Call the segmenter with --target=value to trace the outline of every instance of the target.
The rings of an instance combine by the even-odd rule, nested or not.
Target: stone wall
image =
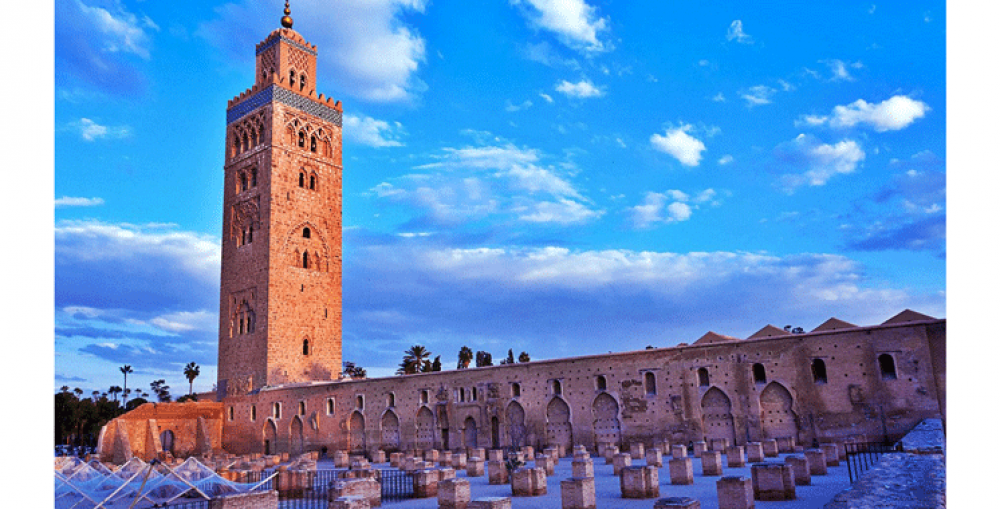
[[[493,448],[530,445],[536,447],[582,444],[594,450],[600,438],[608,437],[625,451],[629,444],[686,443],[724,438],[735,444],[789,437],[802,444],[854,437],[881,438],[884,429],[894,439],[926,417],[943,417],[937,383],[945,360],[935,358],[937,343],[945,340],[945,320],[926,319],[838,329],[709,342],[666,348],[376,379],[265,388],[254,394],[225,398],[224,403],[235,417],[225,422],[224,447],[233,453],[263,452],[262,436],[273,432],[276,451],[287,451],[291,448],[366,451],[378,450]],[[894,360],[895,378],[883,376],[878,359],[887,354]],[[817,358],[823,361],[826,379],[817,379],[812,366]],[[274,403],[281,403],[282,416],[273,416]],[[700,369],[707,371],[707,385],[697,376]],[[606,390],[598,389],[598,377],[603,377]],[[762,373],[763,380],[755,379],[755,364]]]

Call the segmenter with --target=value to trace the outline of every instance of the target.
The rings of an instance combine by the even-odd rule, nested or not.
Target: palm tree
[[[518,359],[518,363],[523,363],[530,362],[530,357],[528,353],[523,351],[519,355]]]
[[[421,345],[414,345],[411,348],[404,352],[403,362],[401,366],[403,368],[404,374],[416,373],[421,371],[425,371],[424,366],[427,362],[429,367],[429,361],[426,360],[430,356],[431,352]]]
[[[117,404],[117,400],[118,394],[123,392],[122,388],[117,386],[111,386],[108,391],[109,393],[113,395],[115,403],[116,402]]]
[[[123,387],[123,391],[127,397],[128,392],[127,391],[127,375],[133,372],[133,368],[129,365],[125,365],[119,368],[122,373],[123,373],[124,377]],[[123,406],[127,401],[123,400]]]
[[[199,376],[200,372],[200,368],[195,362],[191,362],[187,364],[184,370],[184,376],[188,379],[189,383],[189,395],[193,394],[193,380]]]
[[[467,369],[474,357],[473,351],[467,346],[463,346],[460,350],[458,356],[458,369]]]

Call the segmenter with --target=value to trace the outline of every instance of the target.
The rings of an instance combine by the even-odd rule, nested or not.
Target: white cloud
[[[534,104],[530,100],[526,100],[519,104],[515,105],[509,100],[507,100],[506,103],[505,111],[510,112],[515,112],[529,108]]]
[[[687,133],[693,128],[690,124],[684,124],[679,127],[669,129],[662,135],[655,133],[651,136],[650,141],[657,150],[664,152],[676,158],[684,165],[693,167],[699,165],[702,153],[706,148],[703,142]]]
[[[731,164],[734,160],[734,159],[732,155],[726,154],[719,159],[718,162],[719,165],[726,165]]]
[[[132,133],[128,126],[108,126],[99,124],[88,118],[81,118],[80,120],[70,123],[70,127],[76,129],[84,141],[93,141],[106,138],[119,139],[127,137]]]
[[[397,202],[408,203],[428,212],[431,218],[442,223],[452,224],[493,214],[509,214],[524,222],[570,224],[581,223],[600,217],[603,211],[592,209],[588,204],[592,202],[582,195],[570,179],[576,170],[571,160],[555,165],[540,165],[541,154],[535,149],[520,148],[508,143],[504,145],[497,145],[442,149],[443,153],[434,157],[436,161],[418,166],[415,170],[441,170],[437,172],[411,174],[389,182],[383,182],[371,189],[372,195]]]
[[[88,198],[82,197],[73,197],[63,196],[63,197],[56,199],[54,203],[56,208],[65,207],[83,207],[103,205],[105,203],[103,199],[99,197]]]
[[[931,109],[926,103],[901,95],[897,95],[877,104],[872,104],[860,99],[846,106],[839,105],[834,108],[829,121],[830,126],[839,128],[852,127],[858,124],[865,124],[870,126],[878,132],[903,129],[911,124],[917,119],[921,118]]]
[[[80,12],[88,19],[95,30],[103,35],[103,50],[111,53],[122,52],[135,54],[144,59],[149,59],[151,42],[147,30],[159,31],[159,27],[149,18],[145,16],[141,19],[135,15],[124,10],[120,4],[115,3],[115,14],[101,7],[88,6],[79,0],[73,0]]]
[[[837,59],[821,60],[820,62],[828,66],[832,75],[831,80],[836,81],[853,81],[854,77],[850,73],[848,67],[858,69],[863,68],[863,64],[859,61],[851,63]]]
[[[552,97],[550,95],[540,92],[539,95],[541,97],[548,103],[553,103],[554,101]]]
[[[698,209],[700,205],[707,204],[714,206],[720,205],[721,201],[717,199],[718,193],[713,189],[705,189],[693,197],[681,190],[669,190],[663,193],[647,192],[642,203],[629,209],[633,227],[640,229],[646,229],[656,224],[666,224],[685,221],[690,218],[694,210]]]
[[[718,93],[712,97],[712,101],[717,102],[725,102],[726,100],[724,94],[721,92]]]
[[[776,151],[780,158],[787,160],[794,166],[805,167],[806,171],[802,173],[786,174],[779,179],[779,186],[786,192],[790,194],[802,186],[824,186],[833,176],[852,173],[865,158],[865,153],[855,140],[844,140],[832,145],[822,143],[810,135],[801,134],[790,142],[778,147]]]
[[[748,107],[767,104],[771,103],[770,97],[777,91],[773,88],[765,85],[758,85],[741,92],[740,94],[743,99],[747,101]]]
[[[744,32],[742,22],[741,20],[734,20],[731,24],[727,32],[727,40],[732,41],[734,40],[739,43],[746,44],[753,44],[753,38]]]
[[[587,4],[586,0],[511,0],[512,4],[522,6],[520,10],[533,26],[552,32],[566,45],[573,49],[585,52],[600,52],[609,49],[609,45],[599,39],[600,34],[608,30],[609,18],[598,16],[596,8]]]
[[[589,79],[583,79],[576,83],[571,83],[565,80],[563,80],[555,86],[555,90],[569,97],[584,98],[600,97],[604,95],[603,89],[596,87]]]
[[[340,2],[335,5],[326,0],[298,0],[292,5],[295,30],[319,50],[317,67],[319,74],[328,77],[318,82],[341,87],[351,95],[371,102],[394,102],[408,100],[427,87],[416,74],[426,59],[426,42],[416,30],[405,23],[404,18],[413,13],[424,13],[427,0],[371,0],[363,2]],[[281,1],[269,0],[270,8],[262,8],[258,0],[241,0],[216,7],[217,18],[201,25],[196,33],[226,51],[230,58],[240,66],[253,65],[246,55],[246,47],[251,48],[277,27]]]
[[[176,333],[187,332],[196,330],[207,331],[215,331],[218,327],[218,314],[202,310],[195,312],[177,312],[160,315],[150,320],[150,324],[166,332]]]
[[[395,147],[404,145],[397,139],[403,127],[398,123],[392,124],[388,122],[361,115],[343,114],[343,132],[346,139],[368,146],[375,147]]]

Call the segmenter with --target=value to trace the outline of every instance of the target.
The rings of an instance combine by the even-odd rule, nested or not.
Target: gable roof
[[[811,331],[811,332],[826,331],[830,331],[840,329],[851,328],[855,328],[858,326],[833,317],[832,317],[826,321],[822,324]]]
[[[786,331],[775,326],[769,324],[758,331],[747,339],[754,339],[770,337],[791,335],[790,331]]]
[[[692,344],[708,344],[732,341],[736,341],[739,339],[734,337],[719,334],[712,331],[709,331],[700,338]]]
[[[906,309],[884,322],[883,325],[890,324],[896,324],[917,321],[934,320],[934,318],[908,309]]]

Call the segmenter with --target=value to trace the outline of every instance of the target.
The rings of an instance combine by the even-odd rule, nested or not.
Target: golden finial
[[[289,4],[289,0],[286,0],[285,5],[284,11],[284,15],[281,19],[281,23],[284,28],[292,29],[293,21],[290,15],[291,13]]]

